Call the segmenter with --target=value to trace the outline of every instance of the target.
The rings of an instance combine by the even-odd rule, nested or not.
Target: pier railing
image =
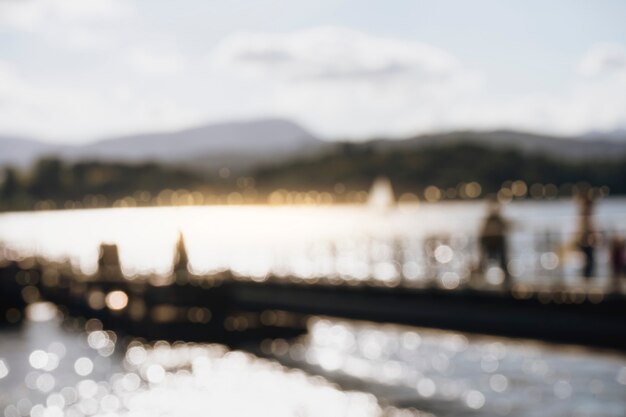
[[[514,337],[534,338],[549,341],[626,349],[626,300],[623,295],[594,287],[572,286],[544,286],[525,283],[513,283],[507,287],[469,283],[452,288],[434,281],[418,285],[402,285],[379,280],[353,281],[332,277],[305,280],[291,276],[244,277],[228,271],[202,276],[194,275],[179,264],[163,286],[163,280],[128,279],[120,273],[116,275],[110,272],[116,269],[103,260],[99,273],[89,276],[78,273],[67,264],[54,264],[41,259],[26,258],[19,261],[5,261],[0,270],[0,281],[4,319],[16,322],[30,304],[42,301],[54,302],[67,317],[96,318],[113,330],[149,339],[192,340],[210,340],[235,345],[248,341],[279,337],[292,337],[306,331],[306,321],[309,316],[324,315],[354,319],[396,323]],[[112,263],[119,262],[117,257],[111,255]]]

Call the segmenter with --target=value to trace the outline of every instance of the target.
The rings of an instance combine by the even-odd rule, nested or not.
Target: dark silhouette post
[[[174,265],[173,272],[174,270],[175,281],[179,284],[184,284],[188,282],[189,276],[189,261],[185,243],[183,234],[179,231],[179,236],[176,247],[176,251],[174,261]]]
[[[106,244],[102,243],[100,247],[100,254],[98,264],[98,276],[100,280],[107,281],[117,281],[122,279],[122,273],[117,244]]]
[[[499,202],[495,198],[491,198],[488,204],[488,214],[483,223],[480,235],[481,257],[480,269],[483,274],[486,272],[489,262],[494,261],[498,263],[504,275],[503,283],[506,289],[510,287],[510,275],[508,271],[508,263],[506,235],[508,230],[509,225],[501,214]]]

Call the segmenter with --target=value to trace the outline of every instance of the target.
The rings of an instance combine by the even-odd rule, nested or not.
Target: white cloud
[[[25,78],[9,65],[0,61],[0,134],[24,134],[44,138],[55,138],[63,141],[91,139],[114,134],[124,134],[132,132],[186,127],[203,119],[197,110],[187,107],[176,100],[158,92],[139,94],[135,91],[123,87],[88,90],[83,88],[73,88],[69,86],[54,86]]]
[[[626,77],[623,45],[597,45],[582,56],[579,66],[564,74],[564,88],[561,94],[535,91],[503,96],[489,83],[489,79],[445,50],[423,43],[373,35],[342,28],[323,27],[282,34],[262,33],[233,34],[218,42],[204,62],[202,57],[184,53],[166,32],[136,38],[126,33],[120,38],[132,40],[86,54],[81,50],[62,50],[65,65],[38,70],[27,63],[0,61],[0,133],[20,133],[42,137],[79,140],[119,133],[176,128],[211,120],[268,116],[292,117],[328,138],[404,135],[435,130],[511,128],[566,134],[582,133],[591,130],[609,130],[626,126]],[[85,12],[78,5],[74,11],[55,12],[74,22],[62,28],[66,41],[73,31],[77,41],[93,36],[91,43],[105,42],[112,29],[106,25],[100,33],[84,22],[119,12]],[[29,0],[51,8],[49,0]],[[75,56],[82,65],[78,70],[73,64]],[[117,4],[118,0],[101,0],[106,4]],[[75,6],[74,0],[59,0]]]
[[[0,24],[22,31],[31,32],[39,31],[50,23],[59,24],[68,24],[105,19],[115,19],[130,15],[132,10],[128,3],[119,0],[18,0],[0,2]]]
[[[410,75],[432,80],[454,76],[461,69],[459,63],[447,52],[427,44],[373,36],[344,28],[322,27],[285,34],[247,33],[233,35],[223,40],[215,50],[215,58],[219,64],[251,76],[268,77],[282,77],[293,81],[363,79],[373,80]]]
[[[130,65],[135,71],[146,74],[173,74],[181,72],[185,67],[185,60],[181,55],[171,52],[150,50],[142,48],[131,48],[127,55]]]
[[[130,2],[121,0],[5,0],[0,2],[0,28],[4,27],[16,33],[39,38],[46,43],[56,46],[80,49],[102,47],[110,47],[116,32],[112,26],[134,16],[134,9]]]
[[[543,93],[536,93],[514,98],[508,103],[503,103],[500,107],[503,113],[494,112],[499,118],[492,118],[491,124],[506,124],[523,129],[529,129],[560,134],[579,134],[591,131],[609,131],[626,128],[626,49],[623,45],[603,43],[594,46],[584,53],[578,64],[578,77],[575,76],[576,70],[572,69],[573,80],[569,84],[567,89],[562,95],[550,95]]]
[[[480,78],[461,64],[455,57],[443,50],[427,44],[371,35],[343,28],[324,27],[284,34],[247,33],[233,35],[223,40],[214,50],[213,59],[217,66],[230,73],[238,74],[244,79],[261,81],[267,85],[267,106],[273,112],[294,117],[313,126],[320,126],[322,132],[332,135],[402,134],[420,128],[436,128],[446,122],[449,102],[480,87]]]
[[[626,73],[626,46],[612,43],[604,43],[593,46],[584,56],[579,65],[579,70],[581,74],[589,76],[604,75],[609,75],[617,73]]]
[[[510,128],[560,134],[577,134],[592,130],[610,130],[626,127],[626,49],[623,45],[605,44],[594,46],[582,57],[578,70],[584,76],[576,77],[575,67],[567,76],[573,79],[562,94],[533,91],[516,95],[498,96],[498,91],[491,91],[488,81],[447,52],[426,44],[370,35],[340,28],[319,28],[284,34],[243,34],[230,36],[217,46],[214,55],[215,61],[222,67],[244,79],[257,79],[267,84],[266,106],[279,114],[285,114],[306,122],[332,136],[400,135],[437,130]]]

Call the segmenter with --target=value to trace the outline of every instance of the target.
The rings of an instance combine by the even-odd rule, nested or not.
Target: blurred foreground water
[[[343,321],[322,318],[312,319],[308,336],[289,342],[279,339],[262,343],[259,352],[272,356],[283,364],[238,351],[230,351],[222,345],[157,342],[151,345],[118,340],[115,334],[102,328],[98,321],[62,320],[34,321],[30,319],[20,327],[0,330],[0,410],[5,417],[154,416],[330,416],[381,416],[424,415],[447,416],[479,415],[524,416],[623,416],[626,412],[626,357],[597,351],[494,338],[478,338],[452,332],[443,332],[407,327]],[[48,319],[47,313],[34,311],[35,320]],[[49,306],[35,305],[31,307],[55,310]]]

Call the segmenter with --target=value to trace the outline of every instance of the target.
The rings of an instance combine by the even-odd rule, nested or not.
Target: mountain
[[[218,162],[223,166],[227,166],[231,163],[244,165],[269,161],[284,158],[319,148],[323,143],[305,129],[290,121],[278,119],[265,119],[251,121],[218,123],[173,132],[151,133],[112,138],[83,145],[65,145],[55,146],[32,140],[12,138],[0,138],[0,164],[28,165],[38,158],[45,155],[53,155],[69,160],[87,159],[137,162],[149,160],[175,164],[191,161],[198,166],[206,162]]]
[[[43,155],[50,154],[58,154],[63,147],[25,138],[0,136],[0,166],[10,165],[25,166]]]
[[[146,160],[156,160],[169,162],[180,161],[196,157],[233,154],[265,156],[283,156],[298,152],[304,148],[318,145],[319,141],[310,133],[293,122],[277,119],[268,119],[243,122],[233,122],[214,124],[172,132],[134,135],[100,141],[95,143],[69,149],[65,152],[65,156],[76,158],[88,158],[137,161]]]
[[[55,145],[28,139],[12,137],[0,137],[0,166],[7,165],[27,166],[42,156],[53,155],[68,160],[86,159],[137,162],[148,160],[211,171],[224,167],[242,170],[324,151],[330,148],[332,144],[320,140],[296,123],[281,119],[262,119],[258,120],[211,124],[177,131],[133,135],[107,139],[82,145]],[[561,159],[573,160],[618,158],[626,155],[626,132],[620,131],[609,133],[594,132],[577,137],[560,137],[504,130],[490,131],[463,131],[422,135],[400,140],[377,139],[369,142],[368,146],[375,150],[413,149],[434,144],[445,145],[466,142],[474,143],[494,148],[517,148],[526,153],[537,153]]]
[[[616,141],[624,141],[626,138],[626,127],[623,127],[612,130],[593,130],[588,132],[581,136],[582,138],[587,139],[601,140]]]
[[[589,134],[578,137],[562,137],[503,130],[494,131],[462,131],[438,134],[420,135],[412,138],[400,140],[373,140],[370,145],[375,149],[385,150],[398,149],[413,149],[417,147],[435,145],[450,145],[460,143],[472,143],[486,146],[497,149],[506,148],[515,148],[529,154],[541,154],[559,159],[575,160],[592,159],[613,159],[622,157],[626,155],[626,134],[621,135],[617,133],[608,139],[606,135]]]

